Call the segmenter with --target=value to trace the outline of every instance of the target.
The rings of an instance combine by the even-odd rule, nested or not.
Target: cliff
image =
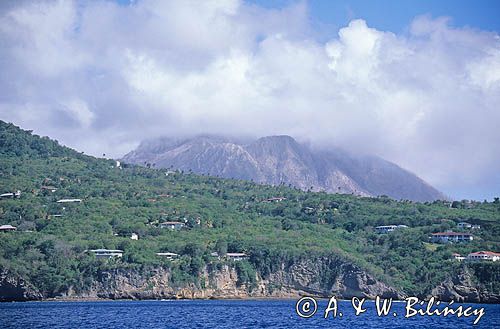
[[[482,284],[475,274],[473,269],[464,266],[460,271],[447,278],[431,292],[431,296],[436,296],[439,300],[448,301],[454,300],[456,302],[492,303],[500,303],[500,291],[491,288],[492,284]],[[499,276],[498,267],[496,267],[497,285]],[[488,290],[488,285],[490,286]]]
[[[20,301],[37,300],[41,300],[43,296],[35,287],[17,275],[9,271],[5,270],[0,270],[0,301]]]
[[[329,297],[334,295],[341,298],[364,297],[373,299],[377,295],[386,297],[403,298],[404,294],[389,286],[379,281],[353,264],[327,258],[298,261],[291,265],[279,264],[278,269],[264,277],[259,273],[255,273],[255,279],[250,283],[241,283],[234,262],[222,263],[217,266],[206,266],[198,278],[198,284],[173,282],[170,269],[161,267],[149,267],[141,270],[131,269],[116,269],[99,271],[91,286],[83,290],[71,288],[58,296],[46,295],[45,298],[86,299],[154,299],[259,298],[294,298],[301,295],[310,295],[322,297]],[[1,301],[14,301],[37,300],[42,299],[42,294],[25,282],[10,275],[5,275],[0,285]]]
[[[234,262],[219,263],[216,267],[211,263],[203,269],[198,278],[198,282],[174,282],[170,269],[163,267],[147,267],[141,270],[120,268],[109,270],[99,270],[90,287],[83,289],[70,288],[61,294],[43,294],[30,283],[11,272],[3,270],[0,277],[0,301],[25,301],[52,298],[76,300],[85,299],[226,299],[263,298],[295,298],[306,295],[328,298],[332,296],[345,299],[355,297],[373,299],[377,296],[388,298],[403,299],[407,297],[405,293],[382,282],[354,264],[339,259],[319,258],[317,259],[305,259],[289,264],[280,264],[277,269],[265,276],[256,272],[253,282],[242,283]],[[484,303],[500,303],[500,294],[494,289],[489,289],[479,281],[473,270],[464,266],[461,270],[449,277],[431,291],[425,299],[435,296],[442,301]]]

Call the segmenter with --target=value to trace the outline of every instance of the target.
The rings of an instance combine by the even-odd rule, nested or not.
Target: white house
[[[450,232],[440,232],[436,233],[433,233],[430,238],[431,242],[438,243],[459,242],[468,242],[473,240],[473,236],[472,235],[468,233]]]
[[[263,201],[264,202],[280,202],[286,200],[286,197],[272,197],[270,198],[269,198]]]
[[[170,252],[160,252],[155,254],[158,256],[160,256],[165,258],[169,260],[172,260],[178,258],[179,256],[178,254]]]
[[[41,190],[45,190],[49,191],[53,193],[57,191],[57,188],[53,186],[41,186]]]
[[[17,228],[11,225],[1,225],[0,227],[0,231],[2,232],[13,231],[17,230]]]
[[[493,252],[489,251],[477,251],[479,252],[475,252],[468,254],[467,259],[469,261],[492,261],[494,262],[500,260],[500,253]]]
[[[162,228],[167,228],[171,230],[179,230],[185,227],[185,223],[177,221],[169,221],[161,223],[160,223],[159,227]]]
[[[457,253],[453,253],[452,256],[452,258],[456,260],[461,261],[465,260],[466,257],[462,256],[461,255]]]
[[[226,257],[231,260],[236,261],[238,261],[243,260],[248,258],[248,256],[244,253],[226,253]]]
[[[20,197],[21,193],[21,191],[17,190],[19,191],[13,192],[0,194],[0,198],[16,198]]]
[[[376,232],[382,234],[391,232],[397,229],[405,228],[409,227],[405,225],[382,225],[384,226],[379,226],[375,227]]]
[[[138,240],[139,238],[138,234],[136,233],[131,233],[130,239],[134,240]]]
[[[123,252],[122,250],[102,249],[96,249],[92,250],[88,250],[91,252],[97,257],[95,258],[108,258],[117,257],[121,258],[123,254]]]
[[[458,228],[464,229],[468,229],[472,228],[472,224],[465,222],[459,222],[457,225]]]
[[[213,252],[210,254],[212,257],[216,257],[220,260],[222,258],[228,259],[229,260],[238,261],[248,259],[248,255],[244,253],[240,252],[241,253],[231,253],[229,252],[224,255],[226,256],[220,256],[217,252]]]
[[[61,199],[55,202],[60,203],[79,203],[83,201],[80,199]]]

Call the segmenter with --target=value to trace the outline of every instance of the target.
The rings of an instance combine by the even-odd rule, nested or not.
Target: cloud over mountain
[[[465,190],[490,196],[500,193],[500,132],[497,127],[500,119],[500,38],[497,33],[453,27],[447,18],[416,17],[405,33],[396,34],[371,28],[365,20],[354,20],[338,31],[329,31],[330,39],[323,41],[310,23],[307,4],[299,3],[280,10],[263,8],[238,1],[139,1],[127,6],[108,1],[77,2],[65,1],[10,2],[0,6],[0,89],[0,117],[90,153],[122,156],[145,138],[163,135],[182,137],[205,133],[256,137],[265,135],[288,134],[313,144],[333,144],[379,155],[409,169],[449,194],[465,195]]]

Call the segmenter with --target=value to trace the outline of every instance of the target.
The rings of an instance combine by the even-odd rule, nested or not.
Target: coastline
[[[177,301],[209,301],[213,300],[218,301],[292,301],[296,302],[301,298],[307,296],[312,297],[316,300],[323,301],[328,301],[332,297],[320,297],[309,295],[298,295],[295,297],[278,297],[274,296],[264,297],[233,297],[235,296],[227,297],[192,298],[171,298],[153,299],[147,298],[143,299],[137,298],[115,298],[77,297],[54,297],[37,300],[11,301],[0,301],[0,303],[14,303],[37,302],[43,303],[50,302],[96,302],[133,301],[166,301],[170,302]],[[482,305],[500,305],[498,302],[483,302],[479,303],[475,302],[459,301],[461,302],[452,301],[455,305],[459,304]],[[337,301],[342,302],[351,302],[352,299],[344,298],[340,298],[336,297]],[[397,303],[407,303],[406,299],[393,299],[392,302]],[[375,303],[376,299],[374,298],[364,297],[366,301]],[[451,301],[440,300],[441,302],[450,304]],[[430,298],[420,299],[422,301],[427,302]]]

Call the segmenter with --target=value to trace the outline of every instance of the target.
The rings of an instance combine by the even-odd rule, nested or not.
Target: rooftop
[[[104,249],[94,249],[92,250],[88,250],[95,253],[123,253],[123,250]]]
[[[169,252],[159,252],[157,253],[156,254],[156,255],[161,256],[178,256],[178,254]]]
[[[474,252],[469,254],[469,255],[476,256],[484,255],[491,256],[496,256],[500,257],[500,253],[498,253],[490,251],[477,251],[479,252]]]
[[[226,256],[229,257],[243,257],[248,256],[244,253],[226,253]]]
[[[468,233],[450,232],[439,232],[437,233],[432,233],[433,236],[471,236],[473,235]]]
[[[9,224],[5,225],[1,225],[0,227],[0,230],[16,230],[17,228],[11,225],[7,225]]]

